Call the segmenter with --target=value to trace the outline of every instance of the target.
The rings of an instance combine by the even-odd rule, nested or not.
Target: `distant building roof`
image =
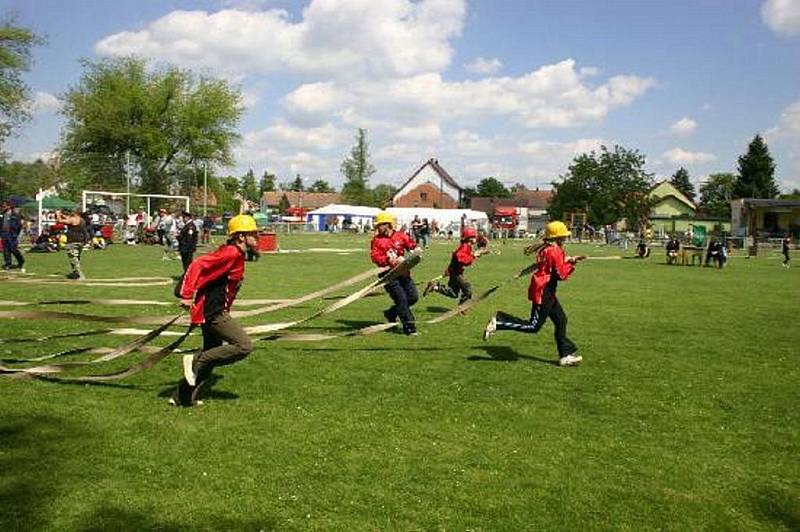
[[[437,159],[431,158],[420,166],[402,186],[398,188],[398,193],[395,195],[399,195],[402,190],[427,166],[430,166],[434,172],[438,174],[442,179],[446,183],[460,191],[464,190],[447,171],[439,164]]]
[[[673,196],[693,210],[697,210],[697,205],[670,182],[667,179],[654,184],[652,188],[650,189],[649,194],[660,199],[669,196]]]
[[[739,201],[748,207],[765,208],[800,208],[800,200],[788,199],[772,199],[750,198],[742,198],[737,200],[733,200],[734,202]]]
[[[316,209],[327,205],[341,202],[341,193],[322,193],[308,192],[286,191],[275,191],[271,192],[265,192],[262,196],[262,202],[268,206],[278,206],[285,195],[290,206],[297,207],[301,206],[305,209]]]
[[[546,210],[552,198],[553,194],[553,190],[516,190],[511,198],[485,197],[473,197],[470,201],[470,206],[472,209],[486,212],[494,208],[501,207],[523,207],[538,210]]]

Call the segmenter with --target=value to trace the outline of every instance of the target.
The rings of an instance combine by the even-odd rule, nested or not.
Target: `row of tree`
[[[644,170],[645,157],[637,151],[614,145],[612,151],[602,145],[599,151],[577,156],[559,182],[553,182],[554,194],[548,212],[552,217],[563,218],[567,212],[586,212],[589,220],[595,224],[606,225],[625,218],[633,228],[646,222],[655,200],[648,195],[654,184],[654,176]],[[700,185],[699,209],[703,214],[719,217],[730,217],[730,200],[737,198],[776,198],[780,193],[774,177],[775,165],[764,139],[757,134],[749,145],[747,152],[738,158],[738,173],[717,173],[709,175],[706,181]],[[696,194],[688,172],[685,168],[680,167],[669,181],[691,200],[695,200]]]

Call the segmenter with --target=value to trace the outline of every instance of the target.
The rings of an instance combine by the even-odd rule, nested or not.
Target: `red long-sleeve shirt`
[[[200,324],[224,312],[229,311],[235,299],[244,277],[245,253],[235,245],[225,244],[213,252],[199,257],[192,262],[185,273],[180,292],[181,299],[194,299],[191,311],[191,323]]]
[[[537,254],[537,261],[536,268],[532,275],[528,291],[528,297],[530,301],[538,304],[542,304],[542,295],[546,286],[553,280],[553,274],[557,275],[556,280],[567,280],[570,275],[574,270],[574,264],[566,261],[566,254],[562,248],[554,244],[549,244],[542,248]]]
[[[476,258],[474,254],[472,245],[468,242],[462,242],[456,250],[452,254],[450,263],[444,274],[445,276],[456,275],[462,275],[465,268],[473,263]]]
[[[396,256],[403,256],[406,250],[411,250],[417,248],[415,243],[404,231],[394,231],[391,235],[385,236],[377,234],[372,238],[370,255],[372,262],[378,266],[382,267],[391,266],[389,256],[393,254]]]

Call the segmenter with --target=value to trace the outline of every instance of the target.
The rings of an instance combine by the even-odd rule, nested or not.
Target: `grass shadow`
[[[0,455],[0,469],[2,476],[0,487],[0,530],[35,530],[48,528],[47,518],[60,489],[59,470],[70,465],[71,457],[69,449],[76,447],[75,440],[86,440],[89,436],[80,425],[67,422],[62,418],[46,415],[12,415],[0,420],[0,441],[2,445]]]
[[[524,355],[507,346],[483,345],[476,347],[485,351],[488,356],[481,356],[473,355],[466,358],[470,361],[484,361],[507,362],[515,362],[521,359],[533,361],[550,365],[558,366],[558,362],[554,360],[537,357],[528,355]]]
[[[760,492],[752,503],[755,514],[761,518],[777,525],[782,529],[789,530],[800,530],[800,503],[796,495],[773,487],[770,487]]]
[[[150,512],[136,511],[126,508],[106,506],[85,518],[79,529],[88,532],[98,532],[112,530],[164,530],[185,532],[201,529],[218,530],[263,531],[278,530],[277,524],[274,518],[249,518],[243,519],[222,517],[211,515],[199,516],[197,521],[190,523],[183,523],[172,520],[166,521],[160,520]]]
[[[210,381],[205,387],[202,394],[202,399],[232,400],[240,398],[237,394],[227,391],[217,390],[213,389],[224,376],[212,374]],[[162,398],[169,398],[177,387],[180,381],[177,381],[172,384],[162,389],[157,395]]]
[[[450,310],[452,310],[452,308],[439,306],[431,305],[430,305],[425,308],[426,311],[434,313],[441,313],[446,312]]]

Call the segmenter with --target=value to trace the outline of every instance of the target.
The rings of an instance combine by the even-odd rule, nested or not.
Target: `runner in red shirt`
[[[201,326],[203,334],[203,348],[201,352],[183,357],[184,377],[170,400],[175,406],[193,406],[198,404],[199,391],[208,384],[214,368],[234,363],[246,357],[252,350],[252,341],[238,323],[232,319],[229,312],[244,278],[246,250],[257,247],[257,227],[254,219],[247,215],[237,215],[230,220],[228,226],[228,241],[213,252],[195,259],[187,268],[179,290],[182,306],[191,309],[191,324]]]
[[[577,352],[577,347],[567,336],[567,317],[556,296],[557,282],[567,280],[574,270],[575,264],[586,258],[582,256],[571,257],[566,256],[563,247],[564,240],[571,235],[564,222],[556,221],[547,224],[545,231],[545,244],[538,249],[536,267],[533,273],[528,291],[528,298],[532,303],[530,320],[524,320],[499,311],[491,319],[484,330],[484,340],[488,340],[497,330],[510,330],[527,333],[538,333],[548,317],[555,324],[555,338],[558,351],[560,366],[577,366],[583,359]]]
[[[434,281],[429,282],[423,293],[423,297],[432,291],[454,299],[460,297],[459,304],[466,302],[472,297],[471,284],[465,279],[464,270],[473,263],[475,259],[486,252],[480,249],[476,254],[473,250],[473,245],[477,236],[476,228],[466,227],[463,231],[460,246],[452,253],[450,264],[444,273],[449,279],[447,285]]]
[[[395,267],[403,261],[405,252],[416,248],[416,244],[404,231],[394,231],[395,220],[393,216],[385,211],[381,211],[376,217],[376,233],[371,242],[370,257],[374,264],[383,267]],[[399,318],[403,326],[403,332],[407,335],[417,335],[415,319],[410,307],[418,301],[418,293],[409,271],[386,283],[385,288],[394,303],[392,307],[384,311],[384,316],[388,322],[394,322]]]

